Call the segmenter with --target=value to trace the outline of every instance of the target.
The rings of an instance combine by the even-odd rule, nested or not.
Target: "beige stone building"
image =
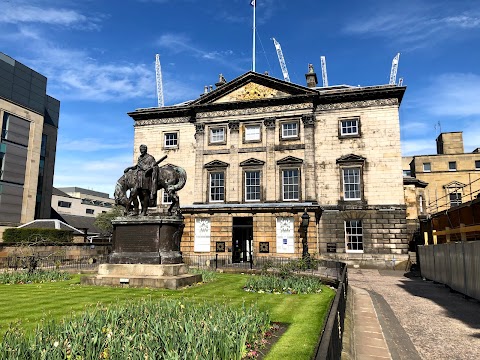
[[[234,262],[249,261],[250,257],[301,257],[306,243],[309,253],[326,258],[338,258],[353,262],[376,262],[381,264],[405,258],[407,247],[406,217],[401,164],[399,117],[398,112],[405,88],[392,85],[364,87],[341,86],[325,88],[316,87],[317,79],[313,71],[306,74],[307,86],[292,84],[259,73],[249,72],[229,82],[219,81],[215,90],[208,91],[196,100],[177,105],[160,108],[139,109],[128,114],[135,120],[135,159],[140,144],[147,144],[149,153],[158,158],[165,154],[169,157],[163,162],[179,165],[186,169],[188,178],[185,188],[179,193],[186,225],[180,246],[184,254],[221,255]]]
[[[462,132],[451,132],[447,133],[442,133],[436,138],[437,148],[437,154],[431,155],[419,155],[403,158],[403,163],[404,175],[409,175],[428,184],[425,189],[424,199],[425,205],[422,204],[425,213],[431,214],[436,213],[472,200],[476,198],[480,192],[480,152],[478,148],[471,153],[465,153],[464,149]]]
[[[0,144],[0,237],[6,227],[15,226],[29,222],[36,218],[48,218],[50,214],[54,167],[58,127],[60,102],[46,94],[47,78],[0,52],[0,118],[2,122],[2,128]]]

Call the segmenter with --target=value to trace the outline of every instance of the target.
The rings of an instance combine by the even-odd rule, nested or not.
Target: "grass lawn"
[[[244,302],[256,302],[262,310],[268,311],[271,315],[271,321],[289,324],[286,332],[270,351],[266,359],[310,359],[317,343],[319,334],[330,303],[335,292],[326,286],[321,294],[301,295],[284,295],[249,293],[242,289],[249,275],[233,274],[219,274],[217,280],[213,282],[180,290],[98,287],[80,285],[80,278],[77,274],[72,280],[60,282],[39,284],[0,285],[0,301],[2,308],[0,315],[0,339],[12,321],[20,321],[24,328],[30,330],[34,329],[40,319],[47,317],[59,319],[72,313],[82,311],[86,305],[99,303],[108,304],[115,304],[129,299],[149,297],[153,298],[189,298],[212,301],[220,301],[240,305]]]

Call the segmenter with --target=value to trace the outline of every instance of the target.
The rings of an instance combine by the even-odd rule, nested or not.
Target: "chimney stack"
[[[224,76],[222,75],[224,74],[219,74],[219,81],[216,83],[215,84],[216,88],[218,88],[225,84],[226,84],[227,81],[226,80]]]
[[[307,87],[311,88],[315,88],[317,86],[318,82],[317,76],[315,72],[312,64],[309,64],[308,67],[308,72],[309,73],[305,74],[307,85]]]

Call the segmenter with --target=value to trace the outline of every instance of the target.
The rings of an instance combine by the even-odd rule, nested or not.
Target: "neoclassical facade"
[[[317,89],[315,72],[306,74],[308,86],[301,86],[253,72],[249,72],[229,82],[219,82],[216,89],[207,92],[195,100],[178,105],[159,108],[139,109],[129,114],[135,122],[135,152],[141,143],[148,145],[148,152],[158,158],[169,155],[164,162],[182,166],[186,169],[188,178],[186,186],[179,194],[186,225],[181,244],[182,251],[187,254],[228,255],[233,262],[249,261],[250,256],[300,257],[308,245],[308,252],[324,258],[338,258],[353,262],[381,262],[404,259],[408,246],[402,173],[398,111],[405,88],[392,85],[365,87],[342,86]],[[168,199],[161,195],[159,208],[165,208]]]

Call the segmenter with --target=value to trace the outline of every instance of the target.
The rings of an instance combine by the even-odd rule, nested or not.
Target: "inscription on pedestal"
[[[150,225],[131,225],[127,226],[123,225],[119,225],[116,227],[115,238],[115,251],[122,252],[153,252],[159,250],[159,239],[158,226]]]

